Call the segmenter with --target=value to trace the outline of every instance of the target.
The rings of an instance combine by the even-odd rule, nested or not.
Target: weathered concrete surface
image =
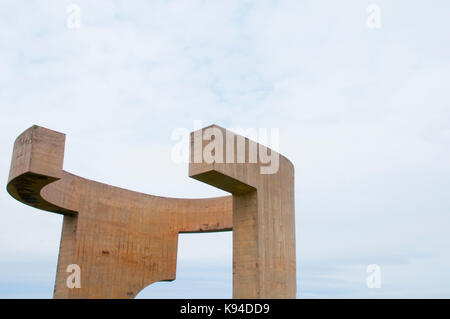
[[[189,168],[189,176],[233,194],[233,298],[296,298],[295,220],[294,191],[294,168],[291,162],[283,156],[252,141],[215,125],[191,133],[191,162]],[[278,168],[275,173],[267,174],[261,172],[269,165],[261,160],[267,152],[278,157]],[[204,155],[212,152],[212,160]],[[215,140],[221,141],[214,145]]]
[[[183,199],[159,197],[126,190],[79,177],[62,170],[66,135],[38,126],[33,126],[20,135],[15,142],[7,190],[16,199],[28,205],[44,210],[65,215],[63,225],[54,294],[54,298],[133,298],[145,287],[157,281],[170,281],[175,279],[176,269],[178,234],[185,232],[208,232],[233,230],[233,298],[295,298],[296,283],[295,274],[294,173],[293,165],[281,155],[279,169],[275,174],[264,175],[259,173],[260,163],[190,163],[189,176],[230,192],[232,196],[204,199]],[[70,264],[79,264],[81,271],[81,288],[68,288],[66,282],[69,275],[66,271]],[[191,134],[191,139],[202,131]],[[245,138],[247,145],[252,142]]]

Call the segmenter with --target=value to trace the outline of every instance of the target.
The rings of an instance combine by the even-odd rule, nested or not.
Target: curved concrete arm
[[[205,199],[183,199],[159,197],[131,191],[82,178],[64,171],[63,165],[65,142],[65,135],[39,126],[33,126],[20,135],[15,142],[7,190],[14,198],[28,205],[51,212],[63,214],[64,218],[54,295],[57,298],[132,298],[141,290],[153,282],[175,279],[178,233],[183,232],[225,231],[232,229],[232,203],[231,196]],[[70,264],[77,264],[81,271],[81,288],[67,288],[66,279],[70,274],[65,271]]]
[[[188,172],[191,177],[229,192],[233,194],[233,298],[296,298],[295,219],[294,186],[294,167],[288,159],[262,145],[217,126],[213,125],[191,133],[191,161]]]
[[[54,204],[44,199],[41,195],[41,190],[46,186],[62,178],[63,174],[62,170],[64,153],[65,135],[42,127],[33,126],[21,134],[15,141],[7,187],[7,190],[12,197],[30,206],[52,212],[64,214],[75,214],[75,211]]]

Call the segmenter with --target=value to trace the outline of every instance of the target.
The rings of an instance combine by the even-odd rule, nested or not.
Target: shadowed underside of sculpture
[[[262,175],[257,172],[258,164],[239,164],[197,163],[190,163],[189,172],[192,177],[232,193],[232,196],[203,199],[183,199],[159,197],[126,190],[76,176],[63,170],[65,135],[39,126],[33,126],[20,135],[15,141],[7,190],[14,198],[33,207],[64,215],[54,294],[54,298],[132,298],[149,284],[159,281],[170,281],[175,279],[177,254],[178,233],[197,232],[233,231],[233,298],[295,298],[295,249],[293,175],[293,166],[286,158],[281,158],[279,171],[275,174]],[[69,275],[67,267],[73,264],[79,265],[81,272],[81,288],[69,288],[66,282]],[[201,134],[203,130],[191,134],[191,144],[195,134]],[[203,151],[203,141],[199,149]]]

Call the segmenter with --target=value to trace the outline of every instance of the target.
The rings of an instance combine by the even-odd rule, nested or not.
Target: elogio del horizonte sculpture
[[[231,196],[203,199],[190,199],[168,198],[144,194],[100,183],[77,176],[63,170],[65,134],[34,125],[21,134],[15,141],[7,189],[13,198],[36,208],[64,215],[54,294],[54,298],[133,298],[145,287],[157,281],[171,281],[175,279],[176,271],[178,233],[233,231],[233,298],[296,298],[296,265],[295,250],[294,167],[290,161],[277,153],[279,161],[278,171],[268,173],[263,171],[265,167],[258,154],[273,151],[257,143],[217,126],[213,125],[191,133],[190,148],[189,176],[193,178],[231,193]],[[77,265],[81,272],[81,288],[68,287],[67,281],[69,265]]]

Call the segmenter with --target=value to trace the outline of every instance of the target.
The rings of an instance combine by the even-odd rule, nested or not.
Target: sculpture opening
[[[232,298],[232,232],[219,232],[217,233],[185,234],[179,234],[178,245],[178,255],[176,275],[176,280],[169,282],[158,282],[148,286],[138,293],[136,299],[153,299],[157,298],[170,299],[184,298],[193,299],[207,299],[214,298],[225,299]]]

